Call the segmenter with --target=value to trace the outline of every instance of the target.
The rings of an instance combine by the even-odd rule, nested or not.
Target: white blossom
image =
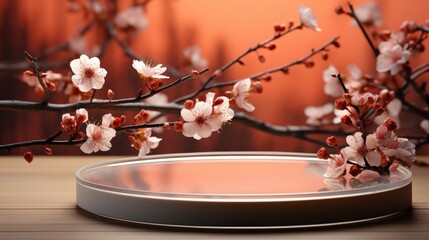
[[[78,86],[79,90],[83,92],[87,92],[93,89],[101,89],[105,83],[105,79],[107,72],[105,69],[100,67],[100,60],[96,57],[89,58],[84,54],[82,54],[79,59],[75,59],[71,61],[70,66],[74,74],[72,77],[72,82]]]
[[[112,145],[110,141],[116,134],[116,129],[110,128],[110,124],[112,119],[112,114],[105,114],[102,118],[102,123],[98,126],[91,123],[87,125],[86,131],[87,139],[85,143],[81,145],[80,149],[85,153],[89,154],[93,152],[106,151],[110,150]]]
[[[304,111],[304,113],[307,117],[307,124],[311,125],[315,125],[317,126],[322,124],[327,123],[327,121],[323,121],[325,116],[333,112],[334,109],[333,104],[329,103],[326,104],[318,107],[312,106],[306,107]]]
[[[299,9],[299,14],[301,22],[304,26],[313,30],[317,31],[321,31],[321,28],[318,26],[316,21],[317,21],[316,17],[314,16],[310,8],[303,6],[302,5]]]
[[[251,80],[252,79],[248,78],[247,79],[241,80],[234,84],[232,91],[233,96],[232,98],[235,102],[237,106],[249,112],[255,111],[255,107],[248,101],[249,92],[251,88],[252,84]]]
[[[115,25],[120,28],[125,29],[132,29],[136,30],[141,31],[145,30],[148,24],[148,21],[142,8],[143,7],[136,6],[129,8],[126,10],[121,12],[115,16],[114,21]]]
[[[141,75],[141,77],[147,78],[162,79],[166,79],[170,77],[163,75],[162,75],[167,69],[166,67],[162,67],[162,64],[159,64],[154,67],[151,67],[150,64],[146,64],[142,61],[137,60],[133,60],[133,64],[132,65],[135,70]]]

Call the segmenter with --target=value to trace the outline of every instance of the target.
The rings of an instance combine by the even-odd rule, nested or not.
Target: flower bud
[[[111,122],[111,127],[113,128],[117,128],[122,126],[121,119],[118,117],[114,117]]]
[[[166,122],[163,124],[163,128],[166,129],[170,129],[170,124],[167,122]]]
[[[214,73],[214,75],[218,77],[222,75],[222,71],[219,69],[217,69]]]
[[[309,61],[304,61],[304,63],[305,67],[310,68],[311,68],[316,64],[312,61],[308,60]]]
[[[275,24],[274,26],[274,30],[276,33],[280,33],[286,30],[286,26],[283,24]]]
[[[264,47],[270,50],[272,50],[276,49],[276,45],[272,43],[268,43],[264,45]]]
[[[28,152],[24,153],[24,159],[29,163],[31,163],[33,160],[34,156],[32,152]]]
[[[53,152],[52,149],[51,149],[46,146],[43,147],[44,152],[48,155],[52,155]]]
[[[258,53],[258,58],[259,62],[264,63],[265,63],[266,60],[264,56],[263,55]]]
[[[341,122],[342,124],[347,126],[352,125],[352,121],[350,117],[347,115],[345,115],[341,117]]]
[[[387,118],[384,122],[384,124],[389,131],[392,131],[396,129],[397,128],[397,124],[393,119],[389,118]]]
[[[294,21],[293,20],[289,20],[288,25],[288,29],[291,29],[294,25]]]
[[[184,107],[187,109],[192,109],[194,106],[194,102],[191,100],[186,100],[184,104]]]
[[[389,40],[391,35],[391,31],[387,30],[385,30],[381,32],[380,37],[383,41],[387,41]]]
[[[350,168],[349,173],[354,177],[355,177],[360,174],[363,170],[357,166],[356,165],[352,165]]]
[[[113,91],[114,90],[108,89],[107,94],[108,99],[111,100],[112,100],[115,94]]]
[[[338,41],[334,41],[332,44],[337,48],[340,48],[340,45]]]
[[[324,51],[320,54],[323,54],[321,55],[323,60],[327,60],[329,56],[328,53],[329,52]]]
[[[346,110],[347,108],[347,101],[342,98],[337,98],[339,99],[336,99],[334,104],[336,109],[341,110]]]
[[[272,80],[272,78],[270,74],[266,74],[261,77],[260,78],[260,79],[268,82]]]
[[[183,128],[183,122],[179,121],[175,121],[177,122],[174,122],[174,130],[177,132],[182,132]]]
[[[336,138],[333,136],[331,136],[326,139],[326,143],[327,145],[332,147],[337,145]]]
[[[326,148],[322,147],[317,151],[317,157],[320,159],[327,159],[329,158],[329,154]]]
[[[382,106],[379,104],[377,103],[372,106],[372,107],[374,110],[375,116],[381,116],[379,115],[383,114],[384,110]]]
[[[262,93],[263,91],[263,87],[259,81],[256,81],[252,82],[252,91],[256,93]]]
[[[196,70],[192,70],[191,72],[191,76],[194,78],[198,77],[199,76],[199,72]]]
[[[23,75],[24,75],[28,77],[34,76],[35,74],[31,71],[28,70],[24,72]]]
[[[341,14],[345,13],[344,12],[344,8],[343,10],[342,6],[339,6],[335,7],[335,13],[340,15]]]

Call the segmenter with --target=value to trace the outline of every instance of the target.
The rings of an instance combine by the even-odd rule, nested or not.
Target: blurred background
[[[338,0],[317,1],[313,0],[233,0],[202,1],[190,0],[151,0],[144,6],[148,25],[144,30],[127,36],[121,32],[119,36],[141,55],[168,66],[179,66],[184,62],[183,49],[196,44],[200,47],[202,57],[208,61],[209,72],[206,76],[254,45],[271,37],[275,23],[287,23],[290,19],[299,24],[298,8],[302,5],[310,7],[317,18],[322,32],[305,29],[289,34],[276,42],[277,48],[273,51],[261,51],[266,59],[265,63],[260,63],[255,53],[244,58],[245,66],[236,65],[220,77],[219,81],[238,80],[262,71],[280,66],[303,56],[336,36],[340,36],[341,49],[330,48],[328,61],[323,61],[320,55],[314,56],[315,67],[309,68],[300,65],[291,68],[289,74],[275,73],[271,82],[263,82],[263,94],[253,94],[250,99],[257,109],[251,115],[270,123],[281,125],[305,125],[304,107],[309,106],[319,106],[334,100],[324,94],[322,72],[332,63],[339,71],[347,73],[347,64],[355,63],[366,73],[374,74],[375,59],[362,34],[349,17],[335,14],[334,8],[341,4],[346,10],[348,1]],[[25,63],[24,50],[36,56],[49,47],[66,42],[75,35],[90,19],[83,11],[69,12],[70,0],[1,0],[0,5],[0,63]],[[154,135],[164,139],[154,153],[195,152],[200,151],[236,151],[249,150],[315,152],[320,146],[290,137],[275,136],[232,121],[221,129],[220,134],[215,133],[209,138],[198,141],[173,131],[166,131]],[[0,124],[0,144],[45,138],[60,130],[61,113],[1,111]],[[117,44],[111,41],[101,59],[101,66],[108,71],[105,87],[96,93],[98,98],[105,98],[107,89],[114,89],[116,99],[135,96],[140,86],[140,80],[131,66],[132,60],[124,54]],[[423,25],[428,18],[428,0],[393,1],[378,0],[383,17],[383,24],[377,28],[397,31],[404,20],[413,20]],[[35,95],[34,89],[19,80],[24,69],[13,70],[1,69],[0,74],[0,100],[12,99],[40,101],[42,97]],[[120,155],[137,155],[124,134],[113,139],[111,151],[99,154]],[[191,81],[167,91],[169,99],[174,99],[196,88],[201,82]],[[104,35],[103,31],[92,31],[85,38],[88,55]],[[78,55],[70,51],[63,51],[48,58],[50,62],[75,59]],[[55,154],[83,154],[78,147],[52,147]],[[134,1],[120,0],[117,6],[119,11],[127,9]],[[410,60],[414,66],[425,61],[425,53]],[[112,111],[114,115],[126,114],[130,120],[137,111]],[[106,111],[90,111],[90,119],[99,119]],[[67,75],[71,70],[67,67],[50,69]],[[53,102],[67,102],[67,97],[53,95]],[[350,0],[356,8],[369,1],[364,0]],[[403,123],[403,129],[417,130],[416,126]],[[41,148],[33,147],[25,149],[38,153]],[[171,121],[178,120],[178,116],[168,116]],[[21,150],[13,150],[17,155]]]

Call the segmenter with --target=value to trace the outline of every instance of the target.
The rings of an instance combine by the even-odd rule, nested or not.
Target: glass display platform
[[[167,226],[201,228],[255,229],[270,228],[294,228],[326,226],[378,220],[394,215],[410,207],[412,203],[411,180],[412,174],[408,168],[401,166],[389,175],[366,181],[348,176],[338,179],[327,179],[323,177],[327,162],[316,158],[313,154],[271,152],[205,152],[199,153],[155,155],[145,157],[145,159],[125,159],[86,166],[76,172],[77,194],[77,206],[96,215],[124,221],[155,225]]]

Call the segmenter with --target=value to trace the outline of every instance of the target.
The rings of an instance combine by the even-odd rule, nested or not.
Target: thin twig
[[[197,90],[190,94],[179,98],[174,101],[176,102],[180,102],[193,98],[203,91],[207,90],[209,83],[213,81],[218,75],[219,74],[221,74],[235,64],[243,62],[241,60],[241,59],[250,53],[262,48],[273,41],[282,37],[287,34],[299,29],[302,29],[302,25],[298,25],[298,26],[288,29],[288,30],[281,33],[276,33],[270,38],[255,45],[255,46],[248,49],[238,56],[217,70],[207,79],[203,82]]]
[[[356,15],[352,4],[350,3],[348,3],[348,6],[350,10],[350,15],[357,23],[364,36],[366,40],[370,46],[372,50],[375,57],[376,57],[379,55],[379,51],[378,48],[376,48],[374,44],[370,38],[368,33],[367,32],[365,28],[361,22]]]
[[[50,93],[41,75],[39,67],[37,63],[37,59],[32,56],[26,51],[24,51],[24,53],[28,59],[28,60],[31,64],[34,70],[34,73],[37,78],[39,83],[42,87],[44,91],[45,95],[44,101],[43,104],[45,104],[49,102]]]

